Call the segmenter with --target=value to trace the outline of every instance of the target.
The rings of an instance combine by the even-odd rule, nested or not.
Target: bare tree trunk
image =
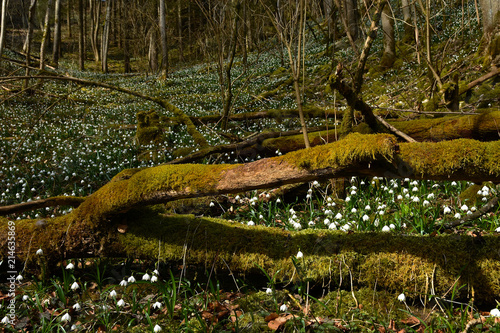
[[[348,29],[351,36],[354,41],[356,41],[359,37],[359,16],[357,0],[344,0],[344,7],[345,15],[348,25]]]
[[[2,0],[2,4],[1,13],[0,12],[1,17],[0,22],[1,20],[0,33],[0,64],[1,62],[3,53],[5,37],[6,25],[6,15],[8,3],[8,0]]]
[[[407,42],[409,42],[415,39],[415,37],[413,25],[413,16],[414,14],[410,5],[409,0],[401,0],[402,10],[403,16],[404,32],[404,36],[403,40]]]
[[[91,45],[94,56],[94,60],[97,64],[100,60],[99,49],[98,43],[98,39],[100,23],[101,1],[97,0],[89,0],[90,20],[90,35]]]
[[[183,62],[184,60],[183,42],[182,37],[183,39],[182,28],[181,2],[182,4],[181,0],[177,0],[177,25],[178,29],[179,55],[179,61]]]
[[[158,69],[158,50],[157,45],[156,30],[154,26],[151,28],[149,32],[149,49],[148,53],[149,67],[152,72],[153,73],[157,73]]]
[[[71,16],[71,11],[72,7],[71,4],[71,0],[68,0],[67,3],[67,10],[66,15],[67,13],[66,19],[68,35],[68,39],[70,39],[70,41],[72,37],[72,33]]]
[[[47,5],[44,23],[44,27],[41,44],[40,51],[40,69],[44,69],[45,67],[45,53],[47,45],[48,35],[48,33],[50,29],[50,17],[52,2],[52,0],[48,0]]]
[[[382,67],[387,68],[391,68],[393,65],[396,57],[395,52],[396,52],[395,47],[394,21],[394,16],[393,18],[389,2],[384,7],[381,18],[383,35],[383,53],[382,57],[381,62]]]
[[[35,16],[36,12],[36,8],[37,0],[31,0],[30,7],[29,6],[28,26],[26,39],[25,44],[26,60],[25,65],[26,63],[26,68],[25,72],[26,76],[29,76],[30,68],[30,60],[31,46],[33,30]],[[29,80],[30,79],[26,79],[24,82],[23,87],[25,90],[28,88]]]
[[[488,45],[486,51],[487,55],[494,65],[500,65],[500,5],[500,0],[480,0],[481,9],[483,14],[482,16],[483,20],[483,35],[485,40]]]
[[[124,59],[124,72],[128,74],[131,70],[130,62],[129,43],[129,30],[125,26],[122,30],[123,45]],[[123,19],[121,23],[123,27],[124,23],[124,13],[123,11],[127,8],[125,5],[126,0],[122,0],[122,7],[121,5]]]
[[[103,74],[104,73],[108,73],[108,65],[107,61],[108,57],[109,39],[110,31],[111,9],[111,6],[112,0],[107,0],[106,9],[105,22],[102,35],[101,46],[102,69]]]
[[[168,74],[169,64],[168,53],[168,49],[166,25],[166,11],[165,0],[159,0],[159,21],[160,37],[161,41],[160,41],[162,53],[161,64],[161,77],[166,78]]]
[[[78,0],[78,14],[79,20],[78,24],[79,32],[79,37],[78,41],[79,49],[79,68],[82,72],[85,68],[85,53],[84,32],[84,15],[83,0]]]
[[[58,68],[58,64],[60,55],[61,33],[61,0],[55,0],[55,12],[54,39],[52,56],[53,60],[53,66],[57,68]]]

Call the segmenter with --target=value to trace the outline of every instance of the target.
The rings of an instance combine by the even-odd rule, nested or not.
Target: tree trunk
[[[348,26],[349,34],[355,42],[360,36],[359,20],[359,16],[357,0],[344,0],[344,11],[346,19]]]
[[[165,0],[159,0],[159,17],[160,41],[162,54],[161,61],[161,74],[162,78],[166,78],[168,74],[169,65],[168,52],[168,46],[166,26],[166,11]]]
[[[31,0],[30,6],[29,8],[28,25],[27,34],[25,42],[26,62],[25,61],[26,66],[25,73],[26,76],[29,76],[30,70],[30,62],[31,46],[34,23],[34,21],[36,12],[36,8],[37,0]],[[23,86],[24,91],[28,88],[29,80],[30,79],[25,79]]]
[[[78,20],[79,36],[78,42],[79,52],[79,68],[82,72],[85,68],[85,50],[84,35],[85,37],[84,30],[84,15],[83,0],[78,0],[78,14],[79,22]]]
[[[153,73],[157,73],[158,69],[158,51],[157,44],[156,31],[155,27],[152,27],[149,32],[149,49],[148,53],[149,67],[152,72]]]
[[[131,70],[130,62],[129,41],[129,31],[130,30],[125,27],[122,28],[123,37],[122,35],[123,41],[124,62],[124,72],[128,74]],[[122,4],[121,8],[123,12],[124,11],[126,7],[125,5],[125,1],[127,0],[122,0]],[[124,19],[121,24],[122,24],[123,27],[125,25]],[[122,11],[122,17],[124,17],[123,13]]]
[[[5,37],[6,25],[6,17],[8,2],[8,0],[2,0],[2,6],[0,14],[1,15],[0,22],[1,23],[0,30],[0,64],[1,64],[3,53]]]
[[[184,61],[183,40],[181,39],[183,38],[182,27],[182,17],[181,8],[182,10],[181,4],[181,0],[177,0],[177,21],[178,35],[178,39],[179,45],[178,43],[179,49],[178,51],[179,55],[179,61],[182,62]]]
[[[89,0],[90,22],[90,34],[91,46],[94,56],[94,60],[97,64],[100,61],[98,39],[100,23],[101,1]]]
[[[46,13],[45,16],[43,33],[42,38],[40,50],[40,69],[45,69],[45,53],[47,45],[48,38],[48,34],[50,29],[50,15],[52,8],[51,9],[52,4],[52,0],[48,0],[47,3]]]
[[[404,32],[404,36],[403,41],[406,42],[410,42],[415,40],[415,36],[413,24],[413,16],[414,14],[410,5],[409,0],[402,0],[401,3],[403,16]]]
[[[68,35],[68,39],[71,40],[72,38],[72,33],[71,16],[71,11],[72,7],[71,4],[71,0],[68,0],[67,3],[67,10],[66,15],[67,13],[66,19]]]
[[[105,22],[102,35],[101,44],[102,71],[104,73],[108,73],[108,65],[107,58],[108,60],[109,38],[110,34],[111,14],[111,4],[112,0],[107,0],[106,3],[106,9]]]
[[[55,12],[54,35],[54,39],[52,56],[53,60],[53,66],[58,69],[58,64],[60,55],[61,35],[61,0],[55,0]]]
[[[391,68],[393,65],[396,57],[395,52],[396,52],[395,47],[394,21],[394,20],[389,3],[384,6],[381,17],[383,36],[383,53],[381,61],[381,66],[384,68]]]
[[[500,1],[496,0],[480,0],[481,7],[483,15],[482,14],[483,22],[483,37],[488,45],[486,49],[487,56],[489,57],[490,62],[497,66],[500,66]]]

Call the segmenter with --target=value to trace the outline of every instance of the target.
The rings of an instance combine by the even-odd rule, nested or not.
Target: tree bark
[[[100,61],[98,39],[100,23],[101,1],[89,0],[90,22],[90,35],[91,45],[94,56],[94,60],[97,64]]]
[[[29,10],[28,25],[27,34],[25,42],[26,61],[25,64],[26,66],[25,75],[29,77],[30,69],[31,45],[36,9],[37,0],[31,0]],[[30,79],[26,78],[23,84],[23,90],[27,90],[28,86],[29,80]]]
[[[168,49],[168,44],[166,26],[166,11],[165,0],[159,0],[159,17],[160,41],[162,53],[161,64],[161,75],[163,78],[167,78],[169,68]]]
[[[55,12],[54,19],[55,17],[54,30],[54,37],[53,50],[52,55],[53,63],[52,65],[56,68],[58,68],[58,64],[61,50],[60,51],[61,39],[61,0],[55,0]]]
[[[105,22],[102,35],[101,44],[101,50],[102,68],[102,72],[104,73],[108,73],[108,65],[107,58],[108,60],[109,38],[110,34],[111,14],[111,4],[112,0],[107,0],[106,3],[106,9]]]
[[[50,28],[50,15],[52,8],[52,0],[48,0],[47,3],[46,13],[45,16],[43,33],[42,38],[40,50],[40,69],[45,69],[45,53],[47,45],[49,32]]]
[[[78,0],[78,17],[79,19],[78,24],[79,34],[78,38],[79,58],[79,68],[82,72],[85,68],[85,57],[84,26],[84,13],[83,0]]]
[[[381,62],[382,67],[386,68],[390,68],[393,66],[396,56],[395,42],[394,23],[394,19],[391,10],[390,5],[386,4],[383,9],[381,19],[382,23],[383,39],[383,53],[382,57]]]
[[[3,53],[5,37],[6,25],[6,16],[8,4],[8,0],[2,0],[2,5],[0,15],[1,15],[0,20],[0,25],[1,23],[0,30],[0,64],[1,64]]]

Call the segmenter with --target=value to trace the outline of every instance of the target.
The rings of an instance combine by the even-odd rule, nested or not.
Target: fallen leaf
[[[269,315],[265,317],[265,321],[268,322],[269,322],[279,317],[280,316],[276,313],[273,313],[269,314]]]

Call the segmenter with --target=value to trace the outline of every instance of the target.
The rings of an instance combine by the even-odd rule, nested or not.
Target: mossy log
[[[368,233],[345,234],[321,230],[307,230],[300,232],[291,232],[275,228],[251,227],[222,220],[181,216],[167,216],[160,204],[179,199],[238,192],[327,178],[358,176],[408,177],[416,179],[446,179],[500,182],[500,142],[482,142],[465,139],[435,143],[398,143],[393,135],[383,134],[370,135],[352,134],[337,142],[245,164],[227,165],[164,165],[151,168],[124,170],[103,187],[91,195],[69,214],[41,221],[27,220],[16,221],[16,256],[34,269],[35,250],[42,248],[47,263],[54,263],[67,258],[101,256],[148,258],[167,260],[179,260],[183,258],[194,264],[219,262],[223,258],[232,270],[245,272],[255,270],[256,262],[272,274],[279,271],[279,278],[286,279],[296,275],[290,257],[300,249],[307,255],[302,265],[307,276],[315,280],[323,278],[338,281],[339,275],[348,272],[341,265],[349,266],[357,283],[414,293],[426,293],[425,286],[432,282],[437,294],[443,293],[456,283],[467,284],[476,294],[489,300],[500,295],[500,262],[498,258],[499,238],[492,236],[474,238],[456,235],[432,237]],[[2,256],[7,258],[8,224],[7,219],[0,219],[0,246],[4,249]]]

